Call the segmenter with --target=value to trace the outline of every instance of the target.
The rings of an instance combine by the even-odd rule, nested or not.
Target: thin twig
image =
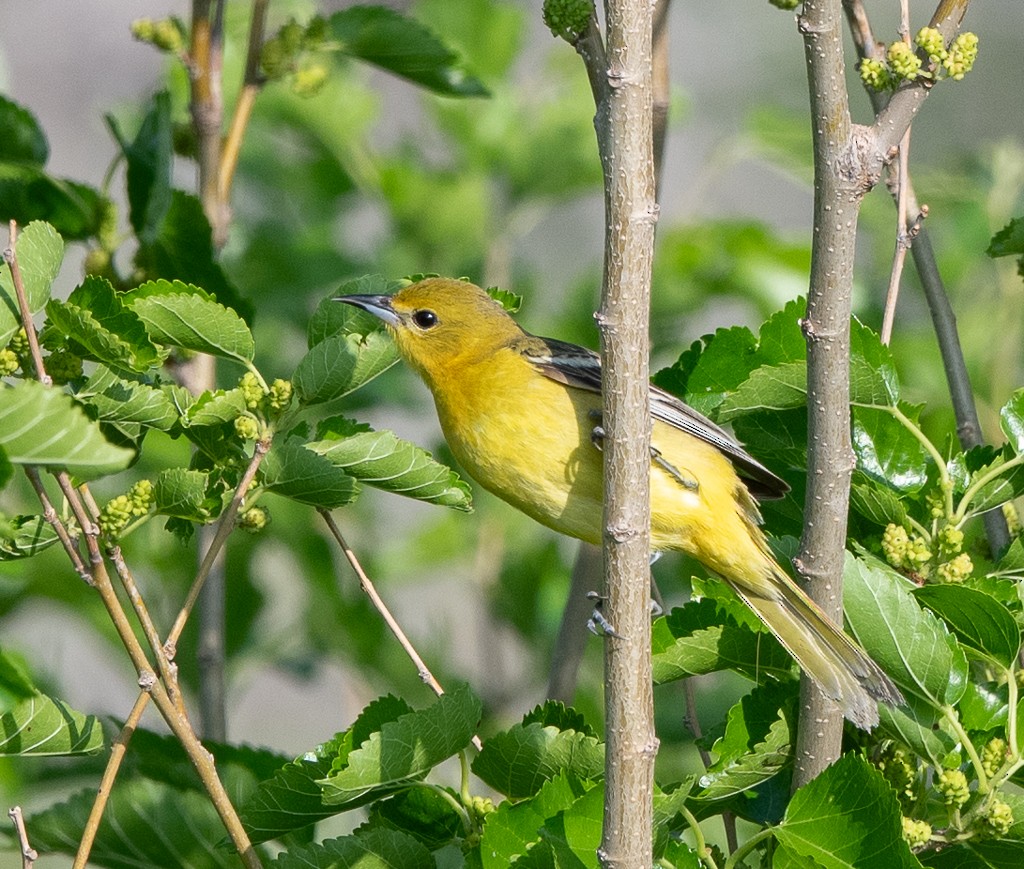
[[[22,811],[21,806],[15,806],[8,811],[8,815],[11,819],[16,831],[21,851],[23,869],[32,869],[35,860],[38,859],[38,854],[30,845]]]
[[[256,99],[265,82],[260,70],[260,57],[264,39],[266,17],[269,0],[253,0],[246,64],[243,82],[223,145],[221,154],[218,184],[218,196],[222,208],[229,209],[230,193],[242,143]]]
[[[692,734],[702,763],[706,770],[710,768],[712,762],[710,754],[702,744],[703,734],[696,702],[695,687],[695,677],[686,677],[683,681],[686,709],[686,723]],[[735,812],[723,810],[721,815],[729,853],[735,852],[738,846],[738,841]]]
[[[177,666],[167,657],[164,645],[136,583],[133,575],[124,559],[120,546],[116,544],[108,547],[107,554],[111,561],[126,593],[156,659],[157,668],[170,696],[178,706],[180,711],[184,713],[183,699],[179,689],[177,675]]]
[[[896,307],[907,251],[913,241],[907,226],[907,199],[909,160],[910,127],[908,127],[900,143],[897,173],[896,209],[897,213],[895,246],[880,336],[881,342],[886,345],[890,344],[894,322]]]
[[[602,550],[593,544],[582,542],[579,547],[573,569],[569,589],[560,624],[552,652],[547,693],[548,698],[571,704],[574,698],[580,665],[582,661],[588,636],[586,623],[594,604],[587,596],[587,592],[596,588],[602,575]]]
[[[330,512],[321,507],[318,511],[358,578],[362,589],[367,595],[384,620],[387,625],[417,669],[420,679],[432,689],[439,698],[445,693],[443,688],[417,651],[402,628],[378,593],[373,583],[367,575],[355,553],[348,544]],[[479,751],[482,745],[478,737],[473,736],[473,744]]]
[[[173,659],[177,642],[213,564],[234,527],[234,522],[241,504],[255,476],[264,457],[270,449],[272,434],[268,433],[264,438],[256,442],[253,455],[234,494],[230,503],[219,521],[215,535],[205,555],[185,601],[177,617],[165,644],[168,656]]]
[[[149,692],[142,691],[139,695],[120,732],[113,742],[110,755],[80,841],[72,869],[85,869],[93,845],[108,801],[115,781],[126,753],[128,745],[136,729],[150,698]]]
[[[25,472],[43,507],[43,518],[52,527],[70,560],[75,571],[84,582],[92,586],[92,577],[82,558],[75,542],[71,537],[65,525],[61,520],[48,495],[37,468],[30,466],[25,466]]]
[[[27,296],[16,253],[17,236],[18,232],[16,220],[10,220],[9,225],[9,246],[3,251],[3,258],[10,269],[23,326],[30,348],[31,355],[39,381],[48,386],[52,385],[52,380],[45,370],[38,338],[32,323],[32,314],[28,303]]]

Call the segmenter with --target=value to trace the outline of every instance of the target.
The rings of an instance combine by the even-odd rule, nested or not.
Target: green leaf
[[[201,522],[206,522],[219,511],[219,500],[210,498],[208,491],[210,483],[208,475],[200,471],[181,468],[170,468],[162,471],[158,474],[154,483],[153,494],[156,512],[163,515]]]
[[[233,311],[195,291],[181,291],[183,285],[177,282],[156,281],[126,295],[126,302],[143,322],[153,341],[163,344],[234,360],[244,364],[252,361],[254,353],[254,340],[246,323]]]
[[[888,411],[879,408],[855,406],[852,415],[853,419],[852,438],[858,469],[869,477],[892,489],[904,492],[917,492],[927,483],[929,459],[922,445],[912,433]]]
[[[1000,410],[1000,426],[1017,453],[1024,452],[1024,389],[1018,389],[1011,398]]]
[[[331,775],[319,782],[323,789],[324,804],[342,804],[380,789],[387,790],[419,780],[439,763],[466,747],[474,735],[481,713],[481,702],[464,686],[442,696],[430,708],[404,715],[396,720],[385,724],[343,761],[337,761]]]
[[[968,485],[980,478],[994,472],[999,473],[973,493],[969,504],[971,511],[976,514],[985,512],[1017,498],[1024,494],[1024,466],[1013,453],[1010,447],[1006,445],[1002,454],[997,454],[987,463],[971,469]],[[962,455],[966,463],[970,469],[970,460],[980,452],[990,456],[990,451],[975,448]]]
[[[993,258],[1007,256],[1024,256],[1024,217],[1018,217],[1013,219],[1003,228],[994,235],[986,254]]]
[[[363,60],[439,93],[450,96],[487,96],[488,92],[481,82],[465,70],[458,55],[450,49],[429,29],[415,20],[384,6],[358,6],[339,11],[328,18],[329,33],[340,43],[341,53]]]
[[[369,810],[368,826],[399,829],[409,834],[433,851],[451,843],[461,841],[465,835],[464,818],[453,806],[450,798],[458,799],[456,793],[446,788],[443,792],[427,787],[413,787],[372,803]]]
[[[0,94],[0,127],[5,133],[0,139],[0,161],[30,164],[40,167],[44,166],[49,156],[48,144],[44,133],[35,117],[26,109]]]
[[[561,772],[543,783],[535,795],[519,801],[507,800],[502,802],[493,813],[487,816],[481,839],[480,856],[483,869],[507,869],[515,864],[515,859],[525,854],[541,840],[542,829],[547,821],[567,809],[590,789],[593,785],[565,772]]]
[[[746,413],[768,411],[776,412],[801,407],[806,403],[807,386],[806,362],[791,362],[778,365],[765,365],[758,368],[722,403],[719,419],[726,421]]]
[[[322,403],[347,395],[395,364],[399,358],[397,349],[388,335],[381,330],[361,334],[339,334],[329,337],[312,347],[299,363],[292,379],[299,402],[306,405]]]
[[[279,438],[273,444],[262,465],[262,481],[267,490],[304,504],[320,508],[331,509],[350,503],[358,496],[359,488],[353,477],[324,457],[311,450],[296,438]]]
[[[414,711],[403,700],[389,695],[376,700],[367,706],[350,728],[282,767],[260,784],[239,809],[240,818],[254,842],[263,842],[308,827],[318,821],[381,797],[384,791],[373,791],[342,805],[325,806],[322,799],[322,790],[318,782],[330,774],[335,763],[345,759],[384,725]]]
[[[564,771],[580,779],[597,779],[603,774],[604,746],[595,736],[574,730],[562,730],[555,726],[533,721],[528,723],[520,723],[486,740],[482,752],[473,760],[472,771],[481,779],[501,793],[514,799],[532,796],[538,793],[545,782]]]
[[[46,307],[51,329],[56,329],[73,343],[73,347],[81,356],[118,368],[145,372],[160,360],[160,353],[150,340],[142,321],[122,304],[123,295],[117,294],[106,278],[89,276],[71,294],[65,303],[53,298]]]
[[[82,389],[77,393],[76,398],[95,410],[97,418],[103,421],[115,423],[136,423],[145,427],[166,431],[170,430],[179,418],[178,410],[165,391],[141,382],[122,378],[105,366],[99,365]]]
[[[851,325],[850,398],[852,403],[896,406],[899,399],[899,383],[894,360],[890,349],[882,344],[878,334],[854,318]]]
[[[136,266],[149,278],[180,282],[203,288],[221,304],[235,311],[247,322],[251,322],[253,312],[251,303],[243,299],[218,262],[209,222],[197,197],[172,189],[170,207],[160,227],[158,235],[151,244],[141,246],[135,257]]]
[[[28,755],[41,756],[85,754],[99,751],[104,745],[102,730],[96,716],[86,715],[69,708],[63,701],[41,694],[36,694],[20,702],[0,717],[0,756]]]
[[[108,114],[107,123],[120,145],[127,164],[126,175],[130,223],[141,244],[149,244],[154,240],[170,206],[171,200],[172,132],[170,94],[164,90],[154,95],[135,137],[130,143],[126,141],[114,118]]]
[[[681,678],[732,668],[756,682],[768,676],[784,680],[792,677],[793,670],[792,659],[773,636],[756,632],[740,624],[720,610],[716,602],[708,597],[688,603],[655,620],[652,628],[653,670],[654,684],[661,684]]]
[[[16,653],[6,652],[0,647],[0,713],[5,713],[13,704],[39,695],[38,689],[34,685],[28,672],[21,658]]]
[[[407,279],[393,280],[378,274],[370,274],[344,283],[336,291],[321,301],[307,324],[307,338],[309,349],[330,337],[340,334],[354,334],[362,336],[381,331],[381,321],[373,315],[359,308],[336,301],[336,295],[390,295],[410,283]]]
[[[269,866],[279,869],[437,869],[437,864],[429,849],[409,835],[399,830],[385,829],[372,829],[333,839],[324,842],[290,850],[279,855]]]
[[[84,184],[50,175],[36,165],[0,162],[0,221],[16,220],[22,227],[37,221],[46,221],[67,240],[81,240],[101,233],[113,206],[96,189]]]
[[[964,694],[957,706],[957,712],[963,725],[969,732],[986,732],[1007,726],[1009,708],[1007,684],[997,684],[971,681],[968,684]]]
[[[902,837],[900,808],[895,794],[882,775],[861,757],[851,753],[843,756],[811,782],[795,792],[787,809],[784,822],[774,831],[778,841],[795,854],[812,859],[826,869],[873,869],[884,866],[888,869],[909,869],[920,865]]]
[[[521,724],[525,726],[534,723],[538,723],[545,727],[553,726],[561,730],[574,730],[584,735],[600,739],[600,734],[587,722],[582,713],[557,700],[548,700],[535,707],[523,717]]]
[[[232,422],[246,411],[246,402],[240,388],[226,390],[206,391],[199,396],[182,417],[182,422],[186,427],[221,425]]]
[[[758,363],[756,352],[757,340],[751,331],[743,326],[720,330],[703,338],[703,344],[696,342],[669,368],[658,372],[654,377],[655,384],[684,399],[698,411],[707,414],[711,413],[742,383],[749,377],[751,371]]]
[[[452,469],[433,459],[429,453],[387,431],[372,431],[339,417],[322,424],[319,435],[328,437],[307,444],[306,449],[326,459],[335,467],[351,477],[380,489],[424,501],[467,511],[471,509],[471,489]]]
[[[943,619],[962,644],[993,659],[1006,669],[1014,665],[1021,644],[1020,630],[1012,614],[1007,608],[987,594],[967,587],[947,585],[929,585],[914,590],[914,597]]]
[[[1013,823],[1009,831],[1000,838],[978,837],[954,844],[937,852],[921,854],[923,865],[937,869],[1018,869],[1024,835],[1024,799],[1020,794],[1003,789],[999,793],[999,798],[1012,809]]]
[[[599,862],[598,855],[601,844],[605,798],[604,782],[600,782],[565,810],[544,823],[544,839],[551,847],[556,857],[556,865],[578,869],[601,869],[603,861]]]
[[[11,463],[18,465],[33,465],[51,468],[62,468],[83,479],[94,479],[126,468],[135,456],[132,451],[108,443],[101,432],[98,424],[88,419],[78,405],[67,395],[55,388],[48,388],[35,381],[22,381],[12,387],[0,389],[0,444]]]
[[[31,557],[59,541],[51,525],[40,515],[18,515],[6,521],[8,526],[0,535],[0,561]]]
[[[942,768],[956,748],[955,742],[941,727],[943,715],[931,704],[911,695],[901,707],[894,707],[887,704],[879,704],[880,731],[907,746],[919,757],[928,759],[936,768]]]
[[[90,857],[90,864],[117,869],[238,869],[238,857],[231,850],[218,848],[215,844],[223,838],[224,827],[208,797],[196,792],[181,792],[169,786],[150,781],[120,777],[112,790]],[[74,855],[82,837],[89,814],[96,797],[95,791],[84,791],[27,819],[34,847],[42,851]]]
[[[891,523],[903,527],[908,525],[907,513],[902,502],[891,489],[876,482],[865,475],[857,472],[851,490],[850,500],[851,508],[875,524],[883,527]]]
[[[911,593],[907,581],[876,561],[869,562],[848,553],[844,567],[844,610],[854,635],[871,656],[904,690],[925,698],[939,706],[955,704],[963,693],[968,674],[964,652],[941,620],[918,604]]]
[[[16,251],[19,269],[24,285],[28,307],[33,315],[42,310],[50,296],[50,289],[60,269],[64,252],[63,241],[54,228],[46,223],[38,221],[27,224],[17,236]],[[20,310],[10,267],[4,261],[0,266],[0,345],[5,345],[21,326]]]
[[[724,736],[715,742],[714,751],[718,758],[698,781],[701,791],[695,796],[702,800],[715,800],[728,798],[759,785],[791,764],[796,717],[796,683],[789,686],[758,686],[729,710]]]

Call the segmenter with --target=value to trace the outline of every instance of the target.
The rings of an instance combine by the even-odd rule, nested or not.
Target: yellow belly
[[[564,534],[600,544],[602,536],[603,457],[591,438],[600,404],[599,395],[570,388],[544,377],[530,377],[515,385],[503,379],[504,390],[514,390],[514,401],[504,402],[501,390],[491,388],[486,395],[450,395],[449,404],[437,400],[440,423],[453,453],[469,474],[488,490],[540,522]],[[712,570],[727,575],[746,572],[741,567],[759,559],[763,539],[753,523],[757,512],[730,463],[714,446],[656,420],[651,443],[662,459],[679,472],[677,476],[655,461],[651,471],[651,543],[654,550],[680,550],[692,555]],[[678,477],[697,482],[696,489],[682,484]]]

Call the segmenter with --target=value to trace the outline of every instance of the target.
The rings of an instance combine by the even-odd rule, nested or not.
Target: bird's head
[[[353,295],[336,297],[336,300],[361,308],[376,316],[386,324],[404,359],[430,381],[446,376],[459,364],[486,357],[522,333],[521,329],[502,307],[483,290],[472,283],[444,278],[429,278],[403,288],[392,295]]]

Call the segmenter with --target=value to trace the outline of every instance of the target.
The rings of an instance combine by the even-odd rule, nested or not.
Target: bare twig
[[[263,44],[267,10],[270,0],[253,0],[246,64],[243,82],[223,145],[220,161],[218,184],[218,198],[222,206],[230,215],[230,193],[242,143],[256,99],[265,82],[260,72],[260,57]]]
[[[76,543],[71,537],[67,529],[50,500],[37,468],[30,466],[25,466],[25,472],[43,507],[43,518],[54,530],[72,564],[73,568],[82,580],[92,586],[92,577],[81,556]]]
[[[598,313],[603,367],[602,420],[606,432],[603,451],[605,490],[603,516],[606,613],[618,635],[605,641],[606,795],[599,863],[607,869],[638,869],[651,866],[653,773],[658,744],[653,721],[649,561],[650,506],[649,497],[651,419],[649,409],[649,322],[651,273],[657,213],[653,145],[653,5],[647,0],[605,0],[607,67],[601,70],[605,84],[595,88],[598,147],[602,163],[606,202],[604,274],[601,306]]]
[[[445,693],[443,688],[417,651],[410,640],[377,591],[373,583],[367,575],[355,553],[348,544],[329,510],[320,507],[318,511],[358,578],[362,589],[367,595],[416,668],[419,677],[426,684],[440,697]],[[477,736],[473,736],[473,744],[479,750],[483,747]]]
[[[3,253],[3,257],[11,272],[22,322],[30,348],[31,355],[39,381],[48,386],[52,384],[52,380],[45,370],[38,338],[32,323],[32,316],[16,253],[17,235],[17,223],[14,219],[9,224],[9,244]]]
[[[910,128],[908,128],[900,144],[896,171],[897,179],[896,208],[897,212],[896,233],[896,240],[880,336],[882,343],[888,345],[891,340],[900,285],[907,252],[912,243],[912,237],[907,225],[907,199],[909,156]]]
[[[150,697],[148,692],[143,691],[138,697],[126,721],[111,747],[111,752],[79,844],[72,869],[85,869],[108,801],[115,781],[126,753],[128,744],[133,736]]]
[[[38,854],[30,845],[22,811],[21,806],[15,806],[7,812],[14,825],[21,850],[22,860],[22,869],[32,869],[35,860],[38,859]]]
[[[808,476],[803,537],[796,565],[806,582],[808,594],[836,621],[842,622],[842,577],[850,483],[855,460],[850,439],[849,390],[850,323],[857,217],[862,196],[871,183],[838,170],[849,159],[854,139],[845,80],[839,0],[806,0],[797,24],[803,38],[808,71],[815,164],[814,224],[811,269],[806,318],[801,322],[808,348],[808,444]],[[824,696],[810,677],[802,677],[793,788],[806,784],[840,755],[843,717],[837,704]]]
[[[261,463],[271,446],[272,434],[268,435],[256,442],[253,455],[239,484],[236,489],[231,501],[219,520],[215,534],[208,548],[184,603],[177,617],[165,644],[169,658],[173,659],[176,645],[212,566],[221,552],[226,541],[233,529],[236,516],[247,491],[255,477]]]
[[[665,141],[666,141],[671,92],[669,61],[669,7],[672,0],[656,0],[653,22],[652,49],[652,75],[653,91],[652,114],[652,144],[654,157],[656,197],[660,194]]]

